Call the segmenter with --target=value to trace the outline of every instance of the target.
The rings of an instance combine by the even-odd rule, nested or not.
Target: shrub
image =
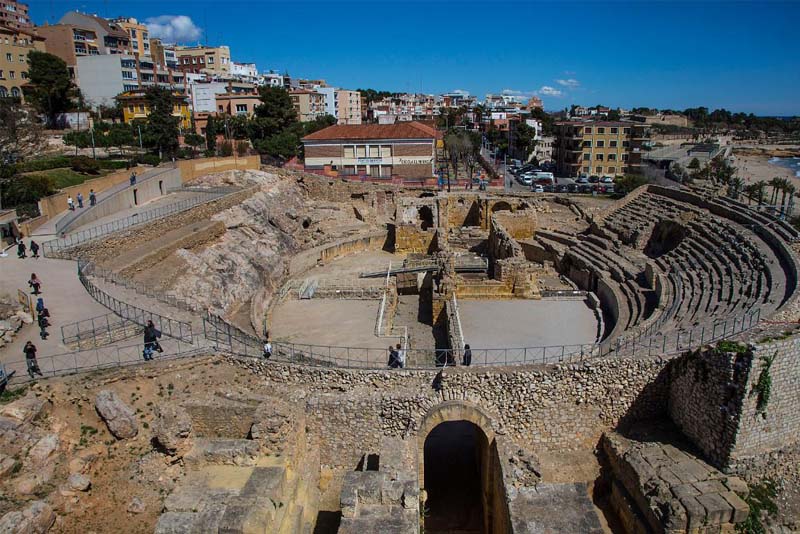
[[[37,201],[41,198],[56,192],[52,180],[49,176],[37,174],[31,174],[29,175],[19,175],[11,179],[9,183],[2,189],[3,199],[3,206],[12,206],[31,205],[35,206]],[[26,214],[30,214],[30,210],[26,210]]]
[[[229,157],[233,155],[233,148],[231,142],[227,141],[224,142],[219,145],[220,153],[221,157]]]
[[[154,166],[156,166],[161,163],[161,159],[157,155],[153,154],[145,154],[136,156],[135,161],[140,164],[144,164]]]
[[[208,149],[203,152],[203,156],[206,157],[215,157],[216,155],[216,151],[212,149]]]
[[[241,140],[236,143],[236,147],[237,155],[241,157],[246,156],[249,148],[249,145],[247,141]]]
[[[57,168],[71,167],[70,158],[66,156],[58,156],[56,157],[45,158],[18,163],[15,165],[18,172],[23,173],[49,170]]]
[[[129,167],[129,162],[126,160],[106,160],[100,159],[102,160],[96,160],[99,164],[102,169],[125,169]]]
[[[99,174],[100,168],[100,163],[93,159],[86,156],[75,156],[70,161],[70,166],[74,171],[86,174]]]

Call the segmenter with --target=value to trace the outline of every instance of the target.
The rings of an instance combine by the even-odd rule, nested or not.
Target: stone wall
[[[415,224],[398,224],[395,229],[395,252],[399,254],[409,254],[413,253],[424,254],[430,254],[434,245],[436,236],[435,228],[423,230]]]
[[[254,155],[255,156],[219,158],[203,158],[177,161],[177,165],[184,183],[189,182],[198,177],[208,174],[232,170],[259,169],[260,165],[260,156]]]
[[[666,363],[658,358],[626,359],[599,359],[581,364],[478,369],[446,369],[438,379],[436,371],[389,371],[330,370],[292,365],[277,365],[254,359],[233,359],[265,379],[264,388],[292,387],[306,390],[310,425],[326,446],[322,452],[322,464],[353,469],[363,451],[376,450],[383,435],[394,436],[415,435],[424,416],[432,407],[446,400],[467,400],[479,406],[492,416],[497,431],[506,435],[519,446],[551,451],[572,450],[596,446],[603,431],[641,419],[663,415],[667,397],[667,386],[662,372]]]
[[[192,430],[195,436],[206,438],[217,438],[246,439],[250,433],[251,427],[256,420],[256,405],[250,406],[243,406],[239,404],[226,405],[223,399],[215,399],[214,404],[191,404],[184,406],[192,421]]]
[[[495,213],[493,217],[508,233],[514,240],[524,240],[533,238],[536,226],[536,220],[535,213],[530,210],[522,210],[513,213],[505,211]]]

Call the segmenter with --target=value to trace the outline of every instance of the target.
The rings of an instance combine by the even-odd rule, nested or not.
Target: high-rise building
[[[231,66],[231,56],[229,46],[210,47],[206,46],[176,46],[176,54],[178,62],[178,68],[184,72],[203,73],[215,76],[225,76],[230,74]]]
[[[170,89],[179,94],[186,93],[185,74],[181,72],[157,67],[149,58],[139,58],[129,55],[113,55],[80,56],[77,61],[77,73],[78,85],[87,102],[93,107],[103,106],[114,106],[116,97],[121,93],[142,91],[151,86],[158,86]]]
[[[32,50],[45,51],[44,39],[36,34],[28,28],[9,27],[0,23],[0,97],[8,97],[23,98],[22,86],[27,83],[28,65],[28,53]]]
[[[162,68],[177,69],[178,65],[177,55],[175,49],[175,45],[165,44],[159,39],[155,38],[150,39],[150,54],[152,59],[158,67]]]
[[[290,96],[299,121],[304,122],[308,122],[316,119],[326,114],[325,109],[325,96],[321,93],[312,90],[302,89],[299,89],[290,91]]]
[[[93,31],[97,36],[96,46],[100,55],[109,54],[132,54],[131,41],[128,31],[123,28],[116,23],[95,15],[86,14],[76,11],[72,11],[67,13],[60,19],[59,24],[66,24]]]
[[[32,26],[30,18],[28,14],[28,5],[14,0],[0,0],[0,25],[4,25],[13,28],[28,28]]]
[[[93,29],[67,24],[57,24],[55,25],[45,25],[36,28],[36,33],[45,39],[45,47],[47,52],[61,58],[67,65],[71,75],[74,79],[77,57],[101,55],[101,50],[97,33]]]
[[[119,17],[111,21],[127,32],[130,40],[130,51],[135,56],[142,57],[151,55],[151,48],[149,36],[149,32],[146,25],[140,23],[134,18]]]
[[[568,121],[556,123],[553,153],[559,175],[574,177],[580,175],[612,176],[640,172],[642,161],[641,154],[643,143],[649,138],[649,126],[638,123],[619,121]]]

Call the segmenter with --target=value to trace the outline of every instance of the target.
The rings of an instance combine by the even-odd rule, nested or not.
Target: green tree
[[[148,146],[157,150],[160,158],[163,158],[163,154],[174,154],[179,145],[178,139],[180,119],[173,115],[174,97],[170,90],[156,86],[151,86],[146,93],[150,112],[147,118],[144,141]]]
[[[120,123],[116,123],[111,125],[105,138],[107,142],[107,147],[117,147],[121,155],[125,155],[124,148],[126,146],[133,146],[136,142],[133,130],[130,124]]]
[[[54,55],[34,50],[28,54],[28,83],[22,87],[26,100],[38,111],[46,116],[48,128],[56,128],[58,116],[74,108],[79,99],[80,93],[71,80],[66,63],[60,58]]]
[[[534,152],[537,142],[535,138],[536,130],[524,123],[520,123],[513,131],[515,155],[517,154],[521,156],[522,161],[527,161],[530,155]]]
[[[42,130],[34,114],[30,108],[13,99],[7,98],[0,98],[0,164],[6,164],[25,159],[38,153],[42,148],[45,141]]]
[[[267,86],[260,88],[259,97],[262,103],[255,107],[254,112],[255,118],[266,122],[277,132],[282,131],[298,121],[296,112],[289,94],[285,89],[276,87]]]
[[[74,146],[80,149],[91,147],[91,133],[87,130],[71,130],[63,135],[63,142],[69,146]]]
[[[620,109],[611,109],[607,115],[607,119],[610,121],[617,121],[621,120],[621,114],[619,110]]]
[[[206,139],[202,136],[194,132],[189,132],[184,137],[184,141],[188,146],[192,147],[192,158],[196,157],[197,148],[205,143],[206,143]]]
[[[614,186],[615,192],[624,196],[640,186],[648,184],[651,180],[644,175],[627,174],[622,177],[617,179]]]
[[[214,116],[209,115],[207,120],[205,138],[206,136],[206,146],[208,151],[216,153],[217,147],[217,137],[219,133],[218,123]]]
[[[271,156],[285,159],[289,159],[299,154],[300,146],[300,141],[299,137],[295,132],[289,131],[285,131],[280,133],[275,134],[267,139],[261,140],[255,146],[258,151]]]

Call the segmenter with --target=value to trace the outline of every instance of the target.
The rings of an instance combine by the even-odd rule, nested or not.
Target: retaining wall
[[[129,180],[131,170],[125,170],[93,179],[87,180],[80,184],[62,189],[59,193],[45,197],[39,200],[38,204],[41,215],[46,217],[45,221],[59,214],[67,209],[67,199],[70,195],[74,200],[78,192],[82,193],[85,200],[85,205],[88,205],[89,199],[89,190],[94,189],[95,193],[99,193],[116,186]]]
[[[176,163],[184,182],[189,182],[200,176],[218,172],[231,170],[260,169],[260,156],[254,155],[255,156],[219,158],[207,158],[184,160],[180,160]]]

